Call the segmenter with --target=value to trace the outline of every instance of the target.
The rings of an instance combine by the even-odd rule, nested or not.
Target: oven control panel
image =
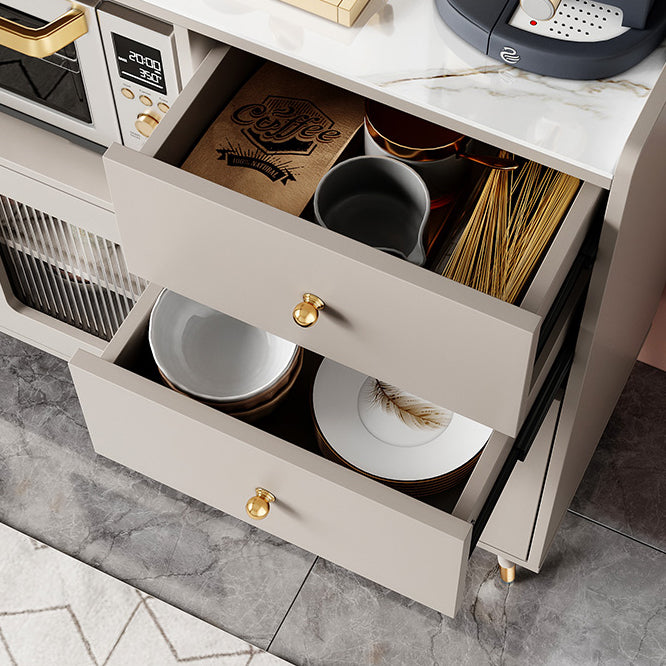
[[[179,76],[174,29],[171,25],[112,3],[104,2],[98,10],[98,17],[121,134],[124,145],[139,150],[168,111],[181,89],[182,83]]]

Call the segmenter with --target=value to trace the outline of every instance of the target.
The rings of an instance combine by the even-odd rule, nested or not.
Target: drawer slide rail
[[[470,556],[477,544],[517,463],[525,460],[553,401],[566,382],[573,363],[580,322],[584,304],[584,299],[579,306],[571,324],[564,343],[527,417],[518,434],[503,466],[478,516],[474,522],[470,548]]]
[[[597,255],[602,219],[598,218],[589,231],[578,254],[575,259],[571,268],[542,324],[537,345],[536,356],[538,357],[545,346],[551,333],[557,324],[558,320],[578,282],[581,275],[587,272],[588,282]]]

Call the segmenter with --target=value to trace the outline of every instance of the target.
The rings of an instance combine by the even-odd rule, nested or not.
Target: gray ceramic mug
[[[324,227],[407,260],[418,265],[425,264],[425,251],[423,245],[423,236],[430,209],[430,197],[423,179],[409,166],[387,157],[359,156],[342,162],[333,167],[320,182],[314,195],[314,209],[317,222]]]

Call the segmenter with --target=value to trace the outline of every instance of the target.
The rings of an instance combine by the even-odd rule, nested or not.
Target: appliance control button
[[[532,18],[538,20],[549,20],[554,16],[560,4],[560,0],[520,0],[521,8]]]
[[[136,129],[145,137],[149,137],[152,133],[159,123],[159,119],[148,113],[140,113],[137,117],[135,124]]]
[[[128,99],[134,99],[135,95],[133,91],[127,87],[123,87],[122,89],[121,87],[121,94]]]
[[[145,95],[141,95],[138,99],[142,102],[141,103],[148,107],[152,106],[153,103],[151,98]]]
[[[166,113],[169,109],[170,108],[169,105],[163,102],[161,102],[157,104],[158,108],[162,113]]]

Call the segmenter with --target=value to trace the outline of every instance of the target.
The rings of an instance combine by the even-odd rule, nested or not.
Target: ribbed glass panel
[[[103,339],[110,340],[147,285],[146,281],[128,272],[120,245],[0,194],[0,254],[17,299],[26,305]]]

